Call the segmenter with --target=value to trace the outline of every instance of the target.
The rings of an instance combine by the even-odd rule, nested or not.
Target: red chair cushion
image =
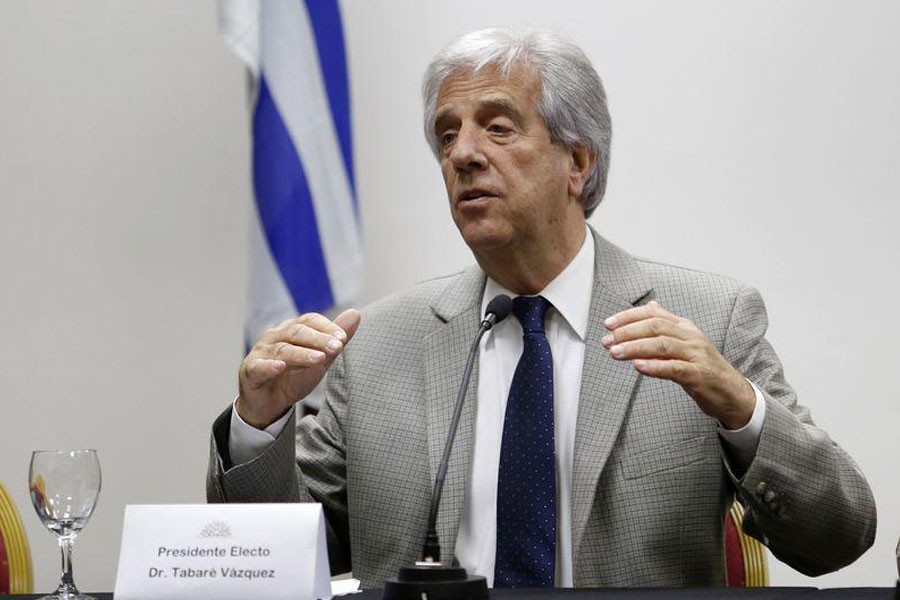
[[[726,581],[728,587],[746,587],[746,575],[744,567],[744,563],[743,550],[736,526],[730,513],[726,515],[725,524],[725,547],[726,569]]]
[[[11,578],[9,559],[3,534],[2,529],[0,529],[0,595],[10,594]]]

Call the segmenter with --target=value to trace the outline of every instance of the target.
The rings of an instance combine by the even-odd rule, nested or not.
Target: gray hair
[[[487,67],[494,67],[506,78],[518,64],[534,67],[541,81],[541,91],[535,107],[545,122],[553,142],[567,148],[584,146],[598,156],[580,197],[585,215],[589,216],[601,201],[605,192],[609,163],[612,130],[606,97],[600,77],[581,49],[571,41],[553,32],[533,30],[516,32],[500,29],[486,29],[463,35],[452,42],[436,55],[428,67],[423,80],[424,124],[426,138],[436,157],[440,157],[440,145],[434,131],[434,121],[440,89],[446,79],[461,72],[477,73]]]

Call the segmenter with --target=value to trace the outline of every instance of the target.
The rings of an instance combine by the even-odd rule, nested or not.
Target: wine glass
[[[74,583],[72,571],[72,550],[75,538],[85,526],[95,507],[101,487],[101,472],[96,450],[65,450],[61,451],[35,451],[32,455],[29,472],[29,483],[31,499],[38,516],[44,525],[57,536],[62,556],[62,570],[61,583],[54,594],[44,596],[39,600],[95,600],[89,596],[80,593]]]

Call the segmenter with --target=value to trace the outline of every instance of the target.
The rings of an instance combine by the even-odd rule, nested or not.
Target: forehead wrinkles
[[[517,97],[526,99],[527,105],[538,111],[538,103],[542,86],[536,70],[529,65],[519,64],[510,69],[498,69],[495,65],[486,68],[458,70],[446,78],[438,93],[434,124],[436,128],[457,108],[457,100],[473,95],[477,98],[475,110],[493,110],[507,114],[521,123],[524,117],[522,110],[528,108],[515,101]],[[484,90],[484,95],[479,96],[479,90]]]
[[[524,118],[518,105],[513,99],[504,94],[494,94],[481,98],[479,98],[475,104],[475,113],[488,112],[507,115],[517,122],[522,122]],[[435,125],[436,127],[451,119],[458,107],[457,103],[451,102],[440,104],[435,117]]]

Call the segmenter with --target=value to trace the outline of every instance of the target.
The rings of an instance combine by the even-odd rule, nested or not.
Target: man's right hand
[[[253,427],[263,429],[286,413],[294,404],[307,396],[320,382],[330,366],[356,332],[361,320],[361,314],[356,309],[348,309],[331,321],[318,313],[309,313],[285,321],[264,333],[241,363],[239,374],[239,395],[236,405],[240,417]]]

